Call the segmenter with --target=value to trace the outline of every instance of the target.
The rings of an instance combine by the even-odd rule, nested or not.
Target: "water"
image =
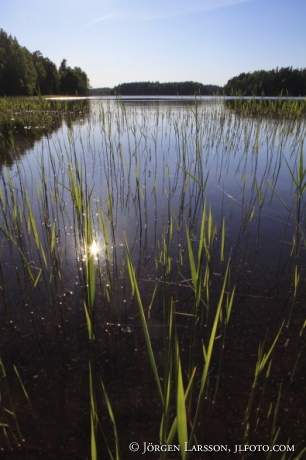
[[[203,405],[201,422],[196,431],[199,444],[228,444],[233,450],[235,444],[269,444],[271,433],[280,429],[276,444],[295,444],[298,452],[303,446],[303,422],[305,415],[305,349],[304,332],[305,226],[304,199],[296,184],[300,160],[304,155],[305,122],[240,118],[223,106],[223,101],[177,99],[142,100],[138,99],[90,101],[90,108],[71,118],[59,119],[49,131],[28,124],[15,130],[15,146],[5,144],[1,158],[1,312],[1,357],[7,376],[1,379],[2,409],[1,422],[11,427],[7,436],[0,434],[4,458],[14,448],[14,458],[89,458],[90,435],[89,364],[91,351],[84,308],[88,300],[86,266],[89,255],[86,246],[86,212],[90,218],[93,232],[96,285],[94,319],[95,351],[94,355],[98,418],[114,452],[114,436],[101,385],[102,378],[116,419],[123,459],[140,458],[141,452],[130,454],[128,447],[131,441],[159,443],[159,429],[163,411],[149,360],[136,297],[132,293],[127,264],[127,245],[137,278],[160,382],[165,380],[165,325],[170,306],[175,313],[185,389],[187,385],[192,342],[197,367],[190,412],[193,421],[204,363],[202,341],[207,348],[228,260],[230,264],[230,276],[226,284],[227,299],[236,285],[229,325],[220,317]],[[207,213],[206,234],[211,210],[213,232],[203,263],[209,274],[209,282],[203,288],[195,334],[192,340],[194,298],[186,231],[197,255],[203,206]],[[250,399],[259,344],[267,354],[281,328],[280,336],[255,388],[253,402],[246,419],[246,409]],[[98,458],[109,458],[98,428]],[[77,198],[73,199],[73,188],[91,208],[83,206],[78,216]],[[221,261],[222,221],[226,224],[225,255]],[[176,411],[174,381],[170,409],[171,424]],[[16,419],[4,410],[16,411]],[[180,458],[169,451],[168,458]],[[243,435],[247,422],[251,428]],[[192,458],[204,458],[193,452]],[[265,378],[271,358],[271,369]]]

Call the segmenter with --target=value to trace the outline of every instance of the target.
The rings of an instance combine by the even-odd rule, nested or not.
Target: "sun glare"
[[[95,242],[93,242],[89,249],[90,254],[96,256],[99,252],[99,247],[97,243]]]

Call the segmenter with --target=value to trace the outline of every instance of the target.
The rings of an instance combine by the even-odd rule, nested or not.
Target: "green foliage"
[[[281,94],[297,97],[298,96],[306,96],[306,68],[302,69],[294,69],[290,67],[267,71],[261,70],[250,73],[243,73],[229,80],[223,89],[224,95],[229,95],[238,94],[248,96],[278,96]]]
[[[40,51],[36,51],[32,53],[26,48],[19,45],[17,39],[10,36],[0,28],[0,96],[29,96],[37,94],[43,95],[50,94],[84,95],[88,94],[89,82],[86,73],[78,67],[72,69],[66,65],[66,60],[63,60],[65,65],[58,70],[55,64],[49,59],[44,57]]]
[[[200,83],[189,81],[185,82],[170,82],[166,83],[154,82],[142,82],[124,83],[114,87],[111,94],[130,95],[139,95],[143,96],[145,95],[160,96],[165,95],[169,96],[172,95],[176,96],[177,95],[181,96],[199,94],[203,96],[206,95],[212,95],[221,90],[221,87],[214,85],[204,85]]]
[[[58,94],[59,90],[59,73],[55,64],[49,59],[44,57],[40,51],[36,51],[32,54],[32,58],[36,69],[37,75],[37,81],[38,89],[40,94],[45,95]]]
[[[59,90],[61,94],[72,95],[88,95],[89,82],[88,78],[85,72],[81,68],[77,67],[73,69],[65,64],[68,62],[64,59],[61,64],[59,71]]]
[[[89,95],[93,96],[96,95],[110,95],[112,90],[110,87],[102,87],[100,88],[90,88],[89,91]]]
[[[31,53],[24,47],[20,46],[15,38],[11,43],[9,47],[5,63],[3,84],[5,93],[11,95],[32,95],[34,92],[37,79],[37,74],[31,57]]]

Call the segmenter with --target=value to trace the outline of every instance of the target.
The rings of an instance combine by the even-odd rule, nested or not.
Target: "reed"
[[[89,104],[50,101],[0,100],[1,145],[4,153],[0,158],[0,228],[2,236],[0,256],[0,288],[3,335],[1,342],[1,389],[8,402],[1,402],[2,445],[12,448],[21,443],[25,415],[19,416],[14,398],[22,395],[31,416],[41,414],[38,395],[44,385],[36,378],[36,388],[31,377],[37,361],[28,358],[34,350],[39,350],[41,367],[57,369],[49,382],[54,391],[56,381],[66,395],[73,388],[85,395],[87,425],[85,457],[119,459],[127,458],[127,440],[144,411],[148,411],[142,425],[159,443],[188,445],[220,442],[216,422],[221,432],[230,417],[224,421],[221,415],[228,393],[233,387],[231,376],[240,372],[241,344],[249,351],[249,360],[243,365],[250,381],[237,378],[242,387],[235,417],[243,422],[243,430],[232,428],[239,444],[263,440],[269,445],[286,442],[280,426],[284,425],[295,440],[296,434],[282,411],[283,404],[291,399],[300,401],[292,388],[301,376],[305,319],[299,305],[304,294],[305,202],[304,138],[306,126],[298,104],[275,101],[270,107],[265,101],[237,102],[238,109],[231,110],[220,102],[208,105],[197,97],[193,103],[139,105],[120,100]],[[11,387],[3,363],[11,362],[11,351],[16,346],[13,374],[19,388]],[[60,407],[68,413],[69,407],[63,396]],[[305,450],[300,446],[292,458],[298,459]],[[188,460],[190,453],[181,449],[181,459]],[[20,149],[25,138],[31,152]],[[70,370],[73,366],[76,374],[72,385]],[[160,460],[170,457],[167,452],[160,452]],[[271,264],[262,264],[266,254]],[[129,413],[129,424],[122,422]],[[134,394],[130,404],[127,393]]]
[[[254,399],[255,393],[257,387],[260,374],[261,374],[266,366],[268,366],[267,377],[270,372],[270,368],[272,363],[271,356],[276,344],[279,339],[284,323],[283,323],[280,328],[273,342],[267,352],[265,354],[264,351],[265,343],[259,345],[258,351],[258,355],[251,392],[247,408],[245,414],[243,424],[244,428],[243,433],[243,442],[247,443],[249,435],[250,429],[250,416]],[[271,438],[274,436],[275,426],[272,426]]]
[[[275,100],[267,98],[249,98],[237,97],[226,102],[226,106],[230,109],[243,116],[258,117],[281,118],[297,120],[306,116],[306,99],[286,99],[281,96]]]

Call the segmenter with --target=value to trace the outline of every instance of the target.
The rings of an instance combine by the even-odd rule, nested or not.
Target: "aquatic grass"
[[[4,407],[2,400],[2,396],[1,394],[0,403],[1,413],[4,418],[4,422],[2,425],[3,431],[4,429],[6,440],[11,448],[11,444],[6,430],[7,427],[15,442],[18,448],[22,442],[23,444],[23,436],[22,436],[14,404],[13,403],[12,397],[7,378],[7,374],[5,368],[2,358],[0,358],[0,380],[4,381],[4,385],[8,401],[8,407]],[[6,414],[10,414],[13,418],[15,429],[13,427],[7,418]],[[17,434],[15,436],[15,431],[16,430]]]
[[[293,356],[292,383],[299,375],[303,351],[297,335],[305,333],[301,310],[295,307],[303,295],[303,240],[298,233],[304,231],[304,164],[300,157],[301,141],[305,133],[302,122],[285,124],[275,120],[245,120],[219,106],[211,109],[197,100],[197,106],[183,107],[179,111],[170,106],[145,108],[122,103],[104,102],[93,109],[89,124],[84,130],[81,122],[71,121],[36,147],[36,151],[19,160],[22,167],[2,168],[0,194],[1,231],[3,236],[1,267],[1,294],[10,335],[22,349],[28,317],[34,318],[28,338],[40,349],[56,350],[52,359],[63,364],[65,371],[54,372],[54,380],[64,384],[69,377],[70,365],[79,366],[84,356],[88,361],[89,411],[91,458],[125,456],[126,435],[121,425],[121,410],[127,403],[125,395],[116,394],[119,375],[122,379],[119,358],[129,367],[128,359],[133,358],[132,368],[126,373],[137,376],[144,392],[161,401],[158,414],[150,422],[150,430],[164,443],[186,442],[190,445],[200,439],[208,443],[217,437],[215,423],[222,425],[219,403],[225,395],[224,385],[232,385],[226,373],[230,364],[234,373],[241,351],[235,345],[236,331],[257,312],[255,295],[270,303],[288,327],[288,356]],[[285,388],[286,380],[276,372],[276,356],[271,354],[259,373],[253,401],[260,397],[260,415],[253,402],[247,415],[251,430],[256,424],[256,433],[274,440],[278,432],[277,392],[271,383],[274,372]],[[270,274],[258,268],[270,240],[280,251],[276,280],[262,280]],[[20,310],[25,317],[24,325],[9,323],[16,314],[13,283],[19,282]],[[284,171],[294,185],[287,201],[283,198],[280,180]],[[241,391],[237,412],[241,419],[253,389]],[[141,368],[146,365],[139,351],[143,345],[152,372],[144,378]],[[275,239],[264,233],[266,220],[277,222]],[[252,350],[259,332],[254,324],[254,336],[244,334],[245,346]],[[277,193],[287,205],[283,213],[272,208]],[[301,199],[299,222],[291,232],[299,195]],[[125,331],[132,331],[135,346],[130,353]],[[271,426],[270,432],[264,432],[260,423],[265,413]],[[24,393],[22,385],[32,394],[32,381],[25,380],[18,390]],[[136,398],[131,401],[133,415],[141,410]],[[155,405],[150,400],[142,402],[145,411]],[[32,402],[35,413],[41,413],[34,396]],[[101,416],[100,400],[105,401],[105,415]],[[264,312],[264,321],[272,318],[267,308]],[[99,252],[91,250],[93,242],[100,246]],[[107,445],[101,455],[100,438]],[[18,149],[16,134],[12,131],[14,146]],[[153,338],[152,330],[161,332],[158,339]],[[260,356],[262,362],[267,353],[264,346]],[[74,290],[71,300],[63,294]],[[110,328],[105,325],[111,322],[121,326]],[[243,310],[243,302],[250,302],[250,307]],[[111,422],[111,435],[105,436]],[[117,374],[112,386],[114,366]],[[219,200],[219,189],[222,193],[222,206]],[[124,398],[124,404],[119,406],[119,398]],[[135,419],[131,418],[130,434]],[[240,441],[238,429],[233,429]]]
[[[155,360],[148,329],[144,311],[136,277],[134,268],[132,262],[126,239],[125,240],[126,249],[127,255],[127,262],[128,272],[132,290],[132,295],[136,296],[139,312],[142,327],[144,334],[147,349],[150,363],[158,390],[159,395],[163,404],[164,398],[162,390]]]
[[[299,251],[299,239],[301,238],[305,248],[306,244],[305,233],[303,228],[302,219],[304,212],[303,210],[304,206],[304,202],[303,198],[306,188],[306,168],[304,168],[303,153],[303,143],[301,140],[300,145],[296,174],[294,172],[285,157],[284,159],[292,179],[292,181],[295,186],[295,194],[292,200],[290,205],[288,205],[272,185],[268,181],[267,183],[277,197],[284,206],[288,213],[289,217],[293,218],[296,226],[296,230],[293,239],[292,254],[294,250],[294,252],[296,261],[297,260]],[[292,209],[295,203],[296,205],[296,213],[292,213]]]
[[[189,258],[191,275],[193,287],[195,294],[195,316],[197,312],[201,297],[202,285],[207,285],[209,276],[208,268],[210,259],[210,250],[213,236],[216,230],[213,229],[211,209],[207,215],[206,209],[206,200],[204,203],[202,214],[197,257],[197,262],[193,252],[190,235],[188,228],[186,230],[187,243]],[[204,254],[207,258],[205,274],[203,272]],[[205,226],[207,221],[207,227]]]
[[[176,336],[175,345],[175,352],[176,360],[175,358],[176,366],[176,395],[177,393],[176,402],[177,424],[177,431],[179,444],[184,447],[188,440],[187,412],[185,402],[185,394],[183,380],[182,369],[179,350],[178,340]],[[185,450],[182,450],[181,453],[182,460],[184,460],[187,458],[187,454]]]
[[[301,141],[300,145],[298,161],[296,175],[295,175],[293,171],[290,167],[286,158],[284,156],[284,160],[286,163],[294,184],[296,188],[296,192],[295,201],[299,202],[299,201],[302,197],[306,188],[306,168],[304,168],[303,151],[303,141]]]
[[[267,192],[267,185],[263,194],[261,192],[261,187],[259,186],[257,181],[255,177],[256,192],[257,196],[257,201],[259,208],[259,209],[263,209],[262,208],[264,204]]]
[[[278,437],[280,432],[280,428],[276,429],[280,405],[281,397],[282,385],[280,385],[280,386],[277,399],[275,406],[272,424],[271,429],[269,445],[270,448],[268,453],[266,457],[268,459],[267,460],[271,457],[272,453],[272,448],[277,442]]]
[[[221,290],[216,309],[212,326],[210,331],[210,335],[207,344],[203,342],[202,346],[203,350],[203,361],[204,367],[202,373],[194,417],[192,423],[192,427],[188,442],[188,447],[194,442],[196,431],[200,422],[200,418],[202,414],[205,392],[208,382],[209,370],[210,370],[214,347],[216,339],[218,326],[221,318],[221,313],[225,295],[225,290],[228,282],[229,272],[229,263],[228,261]],[[227,313],[226,317],[228,322],[232,307],[233,300],[228,304],[227,302]],[[234,289],[232,292],[232,300],[234,297]]]
[[[94,309],[95,297],[95,268],[94,255],[92,251],[93,239],[92,228],[91,224],[90,209],[89,202],[91,193],[89,194],[86,204],[85,213],[86,211],[85,220],[85,233],[86,255],[86,275],[88,295],[88,308],[91,316]],[[91,340],[94,337],[90,337]]]
[[[283,322],[276,335],[270,347],[265,353],[264,351],[266,339],[263,343],[259,344],[258,350],[258,354],[251,391],[246,411],[244,416],[243,425],[243,433],[242,442],[247,443],[249,438],[249,434],[251,430],[250,422],[250,418],[256,389],[258,385],[259,376],[263,371],[266,366],[268,366],[267,376],[269,375],[272,362],[271,356],[274,349],[278,341],[284,325],[284,322]]]
[[[46,268],[47,266],[47,262],[44,250],[40,240],[36,224],[31,208],[29,198],[27,193],[25,193],[25,199],[28,217],[27,226],[28,233],[29,235],[31,229],[32,231],[36,247],[39,252],[39,254],[41,257]]]
[[[13,367],[23,391],[24,394],[26,398],[32,415],[35,420],[36,417],[34,413],[32,404],[26,389],[23,383],[19,373],[15,365]]]
[[[104,439],[107,445],[109,455],[111,460],[121,460],[120,440],[117,428],[114,414],[105,386],[101,379],[101,385],[103,390],[104,396],[106,402],[107,408],[110,418],[112,422],[114,435],[115,443],[116,456],[114,458],[113,456],[106,440],[105,436],[104,435]]]
[[[94,380],[95,378],[95,372],[92,366],[93,362],[93,358],[94,357],[90,356],[89,365],[89,383],[90,405],[90,431],[91,433],[90,444],[91,460],[98,460],[97,443],[97,434],[98,418],[97,409],[96,392],[96,388]]]
[[[234,111],[242,116],[253,117],[285,118],[285,119],[294,120],[305,118],[306,114],[306,99],[283,98],[282,95],[277,99],[261,98],[250,98],[238,97],[238,94],[234,99],[226,101],[226,107]]]
[[[165,367],[164,368],[164,388],[163,411],[159,433],[160,442],[164,442],[168,437],[169,433],[171,402],[172,404],[172,393],[171,389],[173,384],[172,380],[173,376],[173,348],[175,333],[174,305],[171,298],[170,309],[167,308],[167,303],[168,299],[163,295],[165,297],[163,300],[163,309],[164,317],[164,345],[165,349],[164,360]],[[165,291],[165,286],[162,287]]]
[[[94,323],[95,288],[96,279],[95,276],[95,268],[94,253],[92,252],[93,236],[91,218],[90,198],[92,193],[86,189],[83,195],[82,189],[73,187],[71,191],[78,214],[78,220],[83,219],[83,224],[85,228],[81,232],[84,238],[83,243],[85,247],[86,284],[87,300],[84,304],[84,309],[88,332],[88,336],[90,344],[89,367],[89,383],[90,405],[91,451],[91,460],[98,460],[97,439],[97,432],[99,420],[98,417],[97,398],[96,379],[96,367],[95,346]],[[80,201],[80,197],[86,195],[86,200],[85,205]],[[70,178],[72,185],[75,186],[74,178],[71,174]],[[80,210],[85,212],[85,216],[80,215]]]
[[[0,229],[5,237],[11,244],[11,248],[15,246],[17,249],[22,259],[24,264],[23,266],[25,271],[28,275],[32,282],[36,285],[39,279],[41,273],[40,270],[36,278],[34,272],[33,274],[32,265],[32,261],[29,261],[27,257],[21,249],[14,237],[4,228],[0,226]],[[17,271],[17,276],[19,280],[18,268]],[[14,260],[14,256],[12,253],[12,260]]]
[[[288,457],[287,458],[286,453],[282,456],[281,460],[299,460],[303,458],[305,453],[306,453],[306,448],[303,448],[298,454],[298,455],[293,454]],[[287,442],[288,442],[289,445],[290,440],[290,438]]]
[[[174,419],[166,441],[166,444],[170,445],[171,444],[172,444],[177,433],[178,421],[178,416],[176,415]],[[184,398],[185,404],[187,403],[194,380],[195,376],[196,376],[197,368],[195,367],[192,373],[187,386],[186,390],[184,394]],[[180,401],[180,406],[182,403],[182,401]],[[182,411],[185,411],[184,407]],[[182,397],[182,392],[181,395]]]
[[[226,227],[225,218],[222,219],[221,236],[221,241],[220,256],[221,262],[224,262],[225,258],[225,253],[226,235]]]
[[[204,201],[201,220],[199,236],[198,251],[196,260],[193,250],[189,230],[187,227],[186,231],[186,235],[192,285],[194,292],[195,300],[193,312],[192,331],[189,364],[189,375],[194,367],[194,343],[197,326],[201,318],[202,327],[205,320],[208,322],[210,307],[210,286],[212,270],[211,261],[213,248],[212,247],[213,239],[216,232],[216,228],[213,223],[211,208],[207,215],[206,206],[206,201]],[[203,306],[202,313],[198,311],[201,303]],[[205,301],[202,294],[203,288],[205,288]]]
[[[91,216],[91,203],[92,190],[88,189],[86,178],[86,166],[85,169],[85,179],[83,182],[83,171],[82,162],[80,166],[75,156],[73,163],[69,158],[68,169],[69,188],[61,184],[70,194],[76,212],[80,243],[84,253],[85,276],[86,288],[86,299],[83,304],[88,333],[89,345],[89,384],[90,406],[90,427],[91,435],[90,442],[91,460],[98,460],[97,432],[99,424],[97,401],[96,374],[95,340],[94,323],[94,312],[96,292],[95,259],[95,255],[92,248],[94,243]]]

